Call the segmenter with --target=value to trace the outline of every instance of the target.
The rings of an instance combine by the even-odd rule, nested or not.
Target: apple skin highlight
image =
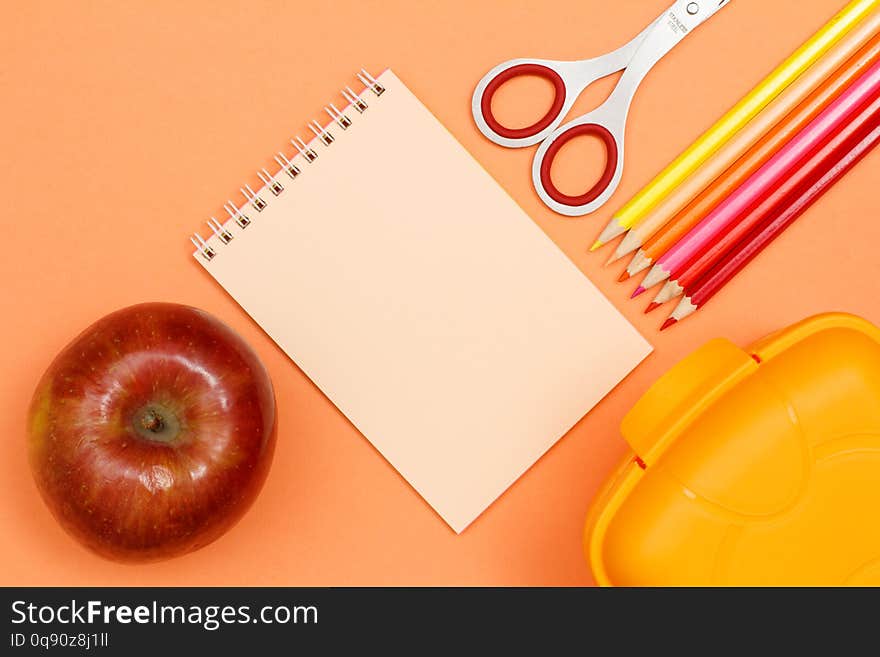
[[[254,502],[267,476],[276,442],[277,423],[274,393],[268,373],[253,350],[231,329],[207,313],[191,307],[166,303],[149,303],[126,308],[106,316],[85,330],[56,357],[37,386],[28,415],[28,454],[36,484],[47,506],[64,529],[88,548],[105,557],[122,562],[154,561],[178,556],[203,547],[230,529]]]

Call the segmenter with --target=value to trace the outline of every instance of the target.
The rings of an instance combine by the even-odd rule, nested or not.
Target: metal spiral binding
[[[365,69],[361,69],[361,71],[356,74],[358,78],[367,88],[371,89],[376,96],[380,96],[385,92],[385,88],[370,74]]]
[[[325,146],[331,145],[335,140],[332,134],[328,131],[316,121],[313,120],[309,123],[309,127],[316,137],[320,139]]]
[[[335,106],[332,102],[329,107],[324,108],[328,115],[344,130],[351,126],[352,123],[350,119]]]
[[[258,176],[261,180],[272,192],[276,197],[285,189],[264,167],[258,172]]]
[[[233,239],[233,235],[212,216],[207,222],[208,226],[212,229],[213,233],[220,239],[223,244],[228,244]]]
[[[249,218],[240,211],[240,209],[235,206],[231,200],[224,204],[224,208],[230,216],[230,218],[238,224],[240,228],[244,229],[251,223]]]
[[[206,260],[210,261],[216,255],[216,251],[197,233],[190,237],[191,242]]]
[[[256,210],[260,213],[267,206],[266,202],[253,191],[249,184],[245,184],[244,188],[240,188],[240,191]]]
[[[305,142],[298,136],[297,136],[289,141],[296,147],[300,154],[308,163],[312,163],[318,156],[314,150],[307,146]]]
[[[369,107],[367,103],[348,86],[340,92],[349,104],[355,108],[361,114]]]
[[[234,238],[233,232],[228,228],[230,220],[243,230],[253,222],[242,209],[230,200],[222,205],[230,218],[225,224],[212,217],[206,222],[212,233],[222,245],[228,245]],[[333,102],[323,108],[333,122],[343,131],[351,127],[354,123],[344,111],[352,108],[359,114],[364,114],[370,105],[348,85],[340,93],[348,104],[341,111]],[[307,164],[313,163],[318,157],[318,152],[298,135],[289,141],[298,150],[292,159],[280,151],[273,158],[283,172],[292,180],[301,175],[302,169],[294,161],[298,154]],[[284,186],[266,168],[262,168],[256,173],[264,186],[260,191],[267,189],[277,198],[284,190]],[[326,147],[332,146],[336,139],[327,127],[312,119],[307,125],[316,139]],[[258,212],[262,212],[269,204],[248,183],[239,189],[249,204]],[[197,233],[189,237],[196,250],[206,261],[211,261],[217,254],[217,250]],[[381,96],[386,90],[365,68],[355,74],[359,81],[377,97]]]
[[[291,179],[295,179],[301,173],[300,169],[281,152],[279,151],[274,157],[275,160],[279,165],[288,175]]]

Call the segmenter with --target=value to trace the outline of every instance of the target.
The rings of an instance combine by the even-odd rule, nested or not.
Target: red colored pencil
[[[872,124],[880,114],[880,93],[873,100],[861,108],[852,120],[844,124],[827,140],[816,145],[811,152],[779,186],[761,195],[759,202],[748,210],[728,232],[724,234],[708,249],[690,260],[676,277],[665,284],[646,311],[646,313],[682,294],[685,289],[689,289],[714,265],[758,226],[766,222],[769,216],[781,212],[797,192],[813,184],[837,164],[870,129]]]
[[[709,271],[682,300],[664,324],[661,330],[668,328],[691,314],[704,305],[755,257],[807,210],[814,203],[880,142],[880,121],[875,121],[869,132],[848,151],[838,163],[816,182],[798,195],[783,211],[756,229],[735,249]]]

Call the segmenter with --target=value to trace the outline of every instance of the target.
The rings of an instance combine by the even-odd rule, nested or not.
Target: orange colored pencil
[[[738,160],[697,196],[668,223],[646,242],[633,258],[620,280],[624,280],[648,267],[705,218],[712,210],[766,163],[781,147],[787,143],[850,86],[853,81],[880,59],[880,34],[875,34],[863,47],[808,96],[802,103],[775,126]]]

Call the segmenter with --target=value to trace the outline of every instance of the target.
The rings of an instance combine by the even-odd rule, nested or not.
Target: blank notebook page
[[[348,106],[351,127],[327,126],[336,140],[330,145],[311,143],[319,157],[311,164],[298,155],[293,161],[303,171],[294,181],[281,171],[275,177],[285,188],[277,197],[266,187],[257,193],[268,205],[261,213],[246,205],[251,224],[243,229],[230,220],[226,226],[235,238],[225,245],[214,235],[207,241],[217,254],[211,259],[194,256],[456,532],[461,532],[650,352],[650,346],[572,263],[389,70],[377,79],[387,90],[378,98],[365,91],[369,107],[362,115]]]

